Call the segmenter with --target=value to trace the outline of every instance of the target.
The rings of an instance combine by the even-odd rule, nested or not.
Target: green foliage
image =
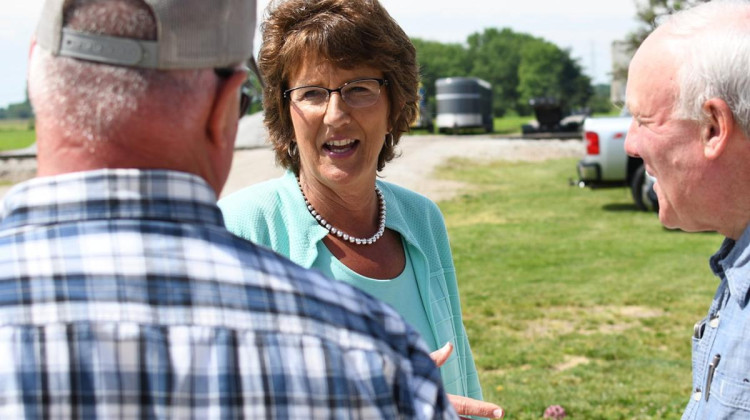
[[[246,115],[259,112],[263,110],[262,98],[263,92],[263,88],[256,72],[257,68],[254,70],[252,69],[248,74],[248,78],[242,88],[246,94],[250,97],[250,103]]]
[[[442,44],[438,42],[411,39],[415,46],[429,103],[434,104],[435,80],[442,77],[459,76],[478,77],[490,83],[493,89],[493,111],[495,116],[502,116],[508,112],[529,116],[532,111],[528,100],[538,96],[554,97],[561,102],[565,109],[585,107],[592,93],[589,78],[583,74],[581,67],[570,55],[569,50],[563,50],[548,41],[508,29],[487,28],[482,32],[473,33],[467,39],[466,47],[458,44]]]
[[[501,134],[516,134],[521,132],[521,127],[523,124],[527,124],[535,118],[526,116],[511,115],[507,114],[500,118],[494,118],[494,133]]]
[[[536,42],[527,44],[521,52],[521,61],[518,68],[519,78],[518,90],[520,102],[517,106],[522,107],[535,97],[549,97],[563,99],[563,88],[559,83],[559,76],[562,72],[563,64],[563,52],[552,43]],[[521,109],[529,109],[528,106]]]
[[[517,111],[519,99],[518,87],[519,83],[519,75],[518,70],[521,60],[521,52],[526,42],[535,39],[527,34],[517,34],[507,27],[501,30],[490,28],[481,33],[474,33],[467,38],[468,48],[468,56],[471,61],[470,75],[486,80],[492,85],[494,94],[493,103],[493,111],[496,116],[502,116],[509,110]]]
[[[711,0],[634,0],[637,7],[636,18],[639,22],[641,26],[626,36],[627,49],[629,53],[633,54],[646,38],[658,25],[662,19],[676,12],[677,12]],[[612,71],[623,79],[627,79],[627,68],[617,68]]]
[[[36,138],[33,122],[32,120],[3,120],[0,124],[0,151],[20,149],[25,148],[33,144]]]
[[[468,74],[469,70],[466,50],[459,44],[446,44],[434,41],[428,41],[413,37],[412,41],[415,46],[417,54],[417,60],[420,66],[420,75],[427,99],[428,107],[430,115],[435,115],[436,110],[435,99],[435,82],[438,78],[460,76],[464,76]]]
[[[577,108],[585,108],[593,94],[592,82],[590,77],[586,76],[577,60],[572,59],[568,50],[565,50],[566,54],[563,54],[561,58],[563,62],[562,70],[558,77],[559,83],[562,88],[561,100],[565,110],[570,111]]]
[[[588,107],[592,113],[599,114],[609,114],[615,112],[615,114],[620,111],[616,109],[612,103],[610,95],[610,85],[602,84],[598,84],[593,87],[593,94],[588,103]]]
[[[567,409],[568,419],[679,419],[690,393],[690,339],[693,323],[705,315],[717,284],[707,265],[707,257],[717,249],[722,239],[718,234],[691,234],[663,229],[654,214],[637,211],[626,188],[589,190],[569,186],[567,179],[575,176],[575,158],[540,162],[502,162],[482,164],[456,159],[439,169],[440,176],[469,183],[468,193],[439,205],[444,212],[454,254],[465,321],[486,399],[500,404],[508,412],[506,419],[540,419],[546,406],[558,403]]]
[[[11,104],[6,108],[0,108],[0,119],[28,119],[33,117],[33,111],[31,106],[28,100],[21,103]]]

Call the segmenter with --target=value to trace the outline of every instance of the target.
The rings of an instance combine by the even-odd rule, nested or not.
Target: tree
[[[590,101],[594,93],[591,77],[585,75],[579,62],[571,57],[569,50],[564,50],[562,71],[560,75],[560,84],[562,87],[562,92],[563,98],[566,98],[566,109],[570,111],[576,108],[580,109],[587,108]]]
[[[33,117],[33,113],[32,108],[28,100],[21,103],[11,104],[7,106],[6,113],[6,118],[13,119],[27,119]]]
[[[534,38],[526,34],[518,34],[508,28],[501,29],[489,28],[480,33],[474,33],[467,38],[468,48],[468,57],[471,62],[471,70],[470,75],[485,80],[491,84],[493,89],[493,111],[496,116],[502,116],[509,110],[517,110],[519,98],[519,67],[521,60],[521,53],[526,43]]]
[[[591,113],[610,113],[614,108],[610,96],[610,84],[598,84],[593,87],[593,96],[589,99],[588,107]]]
[[[466,46],[427,41],[416,38],[412,40],[416,48],[423,83],[429,104],[434,104],[435,79],[455,76],[479,78],[491,83],[493,91],[493,114],[500,117],[510,110],[527,116],[530,112],[529,99],[539,96],[554,96],[568,107],[585,107],[592,94],[591,79],[584,75],[578,62],[570,57],[570,53],[545,40],[523,33],[517,33],[510,29],[489,28],[473,34],[467,38]]]
[[[553,97],[562,103],[565,110],[574,107],[584,107],[592,94],[590,78],[584,75],[580,65],[570,57],[570,51],[561,49],[551,42],[522,33],[517,33],[508,28],[500,30],[491,28],[481,33],[471,34],[468,39],[469,51],[468,55],[473,64],[471,75],[485,79],[493,85],[494,97],[493,104],[495,115],[501,115],[510,110],[525,116],[531,112],[529,100],[536,97]]]
[[[636,18],[640,23],[640,27],[627,35],[626,42],[628,52],[631,56],[646,38],[659,24],[663,19],[681,10],[687,9],[696,5],[710,1],[711,0],[646,0],[645,2],[641,0],[634,0],[637,9]],[[613,69],[616,78],[627,79],[627,67]]]
[[[412,42],[415,46],[417,53],[417,60],[419,64],[421,78],[429,106],[433,115],[435,110],[435,82],[438,78],[449,77],[463,77],[469,74],[469,66],[466,49],[461,44],[446,44],[434,41],[428,41],[413,37]]]
[[[563,61],[562,52],[555,46],[549,43],[541,42],[529,42],[521,52],[521,61],[518,68],[519,80],[518,88],[519,100],[517,107],[526,113],[531,109],[527,107],[531,99],[539,97],[553,98],[558,101],[563,99],[562,87],[559,82],[563,67]]]

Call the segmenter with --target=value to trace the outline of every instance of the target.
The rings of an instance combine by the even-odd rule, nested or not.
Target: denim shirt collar
[[[725,277],[732,297],[737,300],[738,304],[743,308],[748,304],[748,294],[750,291],[750,226],[748,226],[737,241],[727,238],[725,239],[717,253],[712,256],[710,260],[710,265],[712,270],[717,277],[721,278]]]

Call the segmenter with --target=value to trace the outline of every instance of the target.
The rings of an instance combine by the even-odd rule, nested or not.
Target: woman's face
[[[288,99],[288,104],[297,142],[300,160],[300,176],[308,183],[314,183],[335,190],[345,187],[354,188],[372,188],[376,175],[378,157],[390,128],[388,120],[389,106],[387,87],[383,85],[375,103],[366,107],[356,108],[346,103],[339,92],[329,94],[328,103],[315,110],[308,109]],[[383,79],[383,72],[371,67],[360,66],[349,69],[343,69],[333,66],[327,61],[313,57],[303,60],[298,72],[289,79],[289,87],[316,86],[334,89],[354,80],[370,78]]]

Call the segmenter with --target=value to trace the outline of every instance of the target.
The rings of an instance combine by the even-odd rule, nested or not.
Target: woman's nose
[[[326,111],[324,117],[324,121],[327,125],[334,126],[341,126],[347,124],[350,118],[349,113],[349,108],[341,96],[340,92],[332,92],[330,95]]]

